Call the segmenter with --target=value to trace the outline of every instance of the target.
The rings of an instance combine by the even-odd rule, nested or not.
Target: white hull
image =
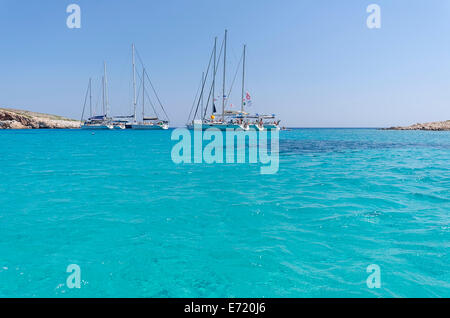
[[[201,125],[202,129],[202,130],[206,130],[210,128],[215,128],[220,130],[225,131],[226,129],[241,130],[247,131],[251,129],[257,131],[269,131],[273,129],[280,130],[280,126],[273,124],[265,124],[261,126],[262,125],[251,124],[246,126],[242,125],[234,124],[224,124],[216,123],[218,124],[210,123],[205,123]],[[198,129],[192,124],[188,124],[187,127],[190,130]]]
[[[101,124],[97,125],[81,125],[81,129],[88,130],[110,130],[114,128],[112,125],[104,125]]]
[[[280,129],[281,128],[277,125],[273,124],[264,124],[264,129],[267,130],[275,129],[279,131]]]
[[[205,123],[207,124],[202,124],[202,130],[206,130],[210,128],[214,128],[223,131],[227,130],[225,129],[240,130],[249,131],[249,126],[240,125],[236,124],[223,124]],[[196,130],[199,129],[192,124],[188,124],[187,127],[190,130]]]
[[[131,127],[131,129],[138,130],[166,130],[170,127],[166,124],[161,125],[143,124],[132,124]]]
[[[264,124],[263,126],[254,124],[250,125],[250,128],[254,129],[258,131],[265,131],[273,129],[280,130],[280,127],[278,125],[272,124]]]
[[[251,124],[250,127],[251,128],[257,131],[264,131],[264,127],[263,125],[261,126],[262,125]]]

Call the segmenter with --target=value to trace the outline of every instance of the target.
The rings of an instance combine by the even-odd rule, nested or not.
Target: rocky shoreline
[[[446,120],[448,121],[437,122],[423,123],[418,123],[410,126],[400,127],[396,127],[384,128],[384,130],[415,130],[436,131],[450,131],[450,120]]]
[[[0,129],[75,129],[80,128],[80,121],[70,119],[58,116],[13,109],[5,108],[0,108]]]

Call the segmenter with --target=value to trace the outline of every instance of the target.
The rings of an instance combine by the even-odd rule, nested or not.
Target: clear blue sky
[[[40,1],[0,0],[0,106],[8,106],[80,118],[88,77],[101,77],[103,60],[107,61],[109,69],[110,98],[113,114],[131,111],[131,85],[130,46],[133,41],[143,58],[174,125],[185,123],[203,70],[206,66],[214,36],[222,36],[224,28],[229,29],[230,69],[237,63],[242,43],[248,44],[248,65],[247,89],[253,96],[253,105],[251,111],[277,113],[284,125],[308,127],[354,127],[387,126],[450,119],[450,0],[341,0],[270,0],[151,0],[112,1],[108,0],[46,0]],[[382,11],[382,27],[378,31],[366,28],[366,6],[372,3],[380,4]],[[82,28],[77,30],[66,28],[66,7],[71,3],[80,4],[82,12]]]

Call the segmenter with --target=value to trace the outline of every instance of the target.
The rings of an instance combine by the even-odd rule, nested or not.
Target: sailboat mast
[[[102,115],[105,115],[105,83],[104,85],[105,81],[104,76],[102,76]]]
[[[204,103],[204,94],[202,94],[201,97],[201,120],[203,120],[204,114],[203,115]],[[202,76],[202,83],[205,83],[205,74],[203,71]]]
[[[214,113],[215,103],[215,86],[216,68],[216,59],[217,41],[217,37],[215,37],[214,46],[214,62],[213,75],[212,92],[212,113]]]
[[[106,62],[104,62],[104,85],[105,103],[105,114],[107,118],[108,116],[108,98],[107,85],[107,81]]]
[[[89,82],[89,97],[90,113],[90,117],[92,117],[92,95],[91,82],[92,82],[90,77]]]
[[[227,30],[225,30],[224,45],[224,58],[223,77],[223,89],[222,108],[222,121],[224,121],[225,107],[225,97],[226,99],[225,93],[225,89],[226,71],[226,59],[227,41]]]
[[[246,50],[246,45],[244,45],[243,54],[243,61],[242,78],[242,84],[241,107],[241,111],[244,112],[244,99],[245,81],[245,68]]]
[[[143,69],[142,84],[142,89],[143,87],[142,94],[142,111],[143,121],[144,123],[145,114],[145,110],[144,106],[145,100],[145,68]]]
[[[135,62],[135,47],[133,43],[132,45],[132,59],[133,77],[133,103],[134,113],[133,118],[134,116],[134,122],[136,122],[136,106],[137,102],[136,97],[136,81]]]

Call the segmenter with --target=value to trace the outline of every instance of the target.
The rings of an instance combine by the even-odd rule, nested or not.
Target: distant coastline
[[[75,129],[80,128],[80,121],[67,118],[55,115],[45,114],[10,108],[0,108],[0,129]]]
[[[71,119],[56,115],[46,114],[11,108],[0,107],[0,130],[3,129],[79,129],[82,123],[78,120]],[[377,128],[381,130],[412,130],[435,131],[450,131],[450,120],[433,122],[423,123],[418,123],[408,126],[397,126],[386,128]],[[328,129],[333,127],[286,127],[287,130],[294,129],[303,129],[301,128],[314,129]],[[361,127],[358,129],[366,129],[368,128]],[[336,127],[333,129],[337,129],[340,127]],[[345,129],[345,126],[340,128]]]
[[[446,120],[448,121],[433,122],[425,123],[418,123],[413,125],[407,126],[402,126],[386,128],[383,128],[383,130],[415,130],[436,131],[450,131],[450,120]]]

